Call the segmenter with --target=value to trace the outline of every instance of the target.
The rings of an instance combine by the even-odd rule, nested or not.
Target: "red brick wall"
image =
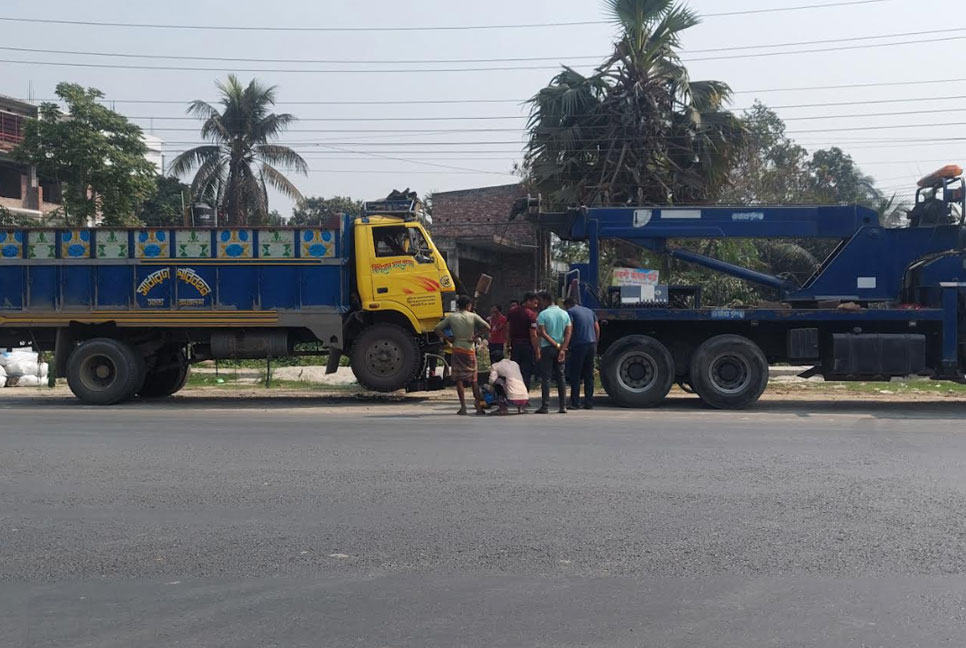
[[[489,238],[500,236],[522,244],[533,244],[536,239],[533,227],[522,217],[518,217],[511,225],[507,225],[509,214],[513,203],[516,199],[528,195],[522,185],[515,184],[475,189],[437,193],[433,195],[432,214],[433,221],[432,232],[434,237],[467,238]]]

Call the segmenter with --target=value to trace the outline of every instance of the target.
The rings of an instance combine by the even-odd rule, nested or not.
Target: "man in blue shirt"
[[[534,413],[547,414],[549,410],[550,390],[550,382],[552,376],[557,386],[559,401],[559,413],[566,413],[566,389],[563,372],[564,363],[572,332],[572,323],[568,313],[556,305],[553,295],[548,291],[541,291],[538,296],[542,309],[537,318],[538,336],[541,342],[536,354],[542,389],[542,406]]]
[[[580,408],[579,396],[581,381],[584,386],[584,394],[583,409],[593,409],[592,401],[594,390],[594,368],[600,328],[596,315],[593,310],[577,304],[574,299],[568,297],[563,303],[572,321],[573,328],[570,345],[570,353],[567,359],[567,375],[570,386],[570,395],[569,404],[571,408]]]

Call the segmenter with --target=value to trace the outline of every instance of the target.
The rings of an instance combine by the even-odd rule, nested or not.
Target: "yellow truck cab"
[[[361,217],[355,219],[352,224],[355,290],[358,301],[354,314],[360,325],[352,336],[346,339],[352,368],[361,385],[370,389],[386,391],[406,386],[420,370],[425,352],[434,351],[439,343],[432,331],[446,312],[452,310],[456,295],[456,282],[422,222],[415,201],[388,200],[366,203]]]

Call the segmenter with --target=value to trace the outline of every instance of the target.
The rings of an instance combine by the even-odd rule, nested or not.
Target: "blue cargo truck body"
[[[414,204],[385,201],[368,206],[362,218],[342,217],[324,225],[297,227],[145,228],[70,228],[26,229],[0,228],[0,346],[29,345],[54,352],[56,373],[67,378],[73,392],[88,403],[109,404],[135,396],[166,396],[183,387],[191,363],[204,360],[278,357],[291,354],[296,345],[314,343],[319,352],[329,354],[329,371],[334,371],[344,353],[363,386],[384,391],[403,388],[415,378],[425,354],[438,342],[431,331],[456,289],[447,266],[417,217]]]

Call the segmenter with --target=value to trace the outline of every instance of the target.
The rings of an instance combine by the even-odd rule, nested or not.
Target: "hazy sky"
[[[0,50],[0,94],[49,99],[58,80],[68,80],[101,89],[120,111],[166,141],[167,159],[198,140],[196,122],[184,120],[183,103],[125,103],[129,100],[169,100],[214,99],[213,81],[235,68],[270,70],[236,72],[244,80],[254,77],[278,86],[279,109],[302,118],[283,138],[307,158],[312,170],[307,177],[294,179],[305,195],[350,195],[360,199],[384,196],[392,187],[431,192],[514,182],[510,169],[520,157],[526,108],[521,102],[547,83],[561,61],[583,69],[608,51],[616,29],[609,25],[451,31],[362,31],[340,32],[225,31],[59,25],[0,21],[0,46],[131,55],[221,57],[214,61],[111,57]],[[946,11],[957,2],[889,0],[849,6],[707,18],[686,36],[684,54],[694,79],[712,78],[728,82],[735,91],[734,109],[749,107],[756,98],[777,108],[795,138],[809,149],[839,144],[886,188],[909,191],[918,177],[948,162],[964,162],[963,143],[914,141],[959,136],[966,122],[966,74],[962,71],[966,18]],[[161,2],[98,0],[4,0],[4,17],[184,25],[374,28],[378,27],[487,25],[606,20],[601,3],[590,0],[492,0],[472,4],[453,0],[257,1],[166,0]],[[837,3],[843,0],[691,0],[690,6],[701,14]],[[510,100],[500,103],[338,105],[299,105],[286,102],[385,100]],[[886,38],[764,49],[697,51],[872,36]],[[161,66],[214,68],[189,71],[39,65],[40,61],[113,66]],[[762,57],[765,52],[862,46],[905,41],[915,44]],[[384,72],[396,68],[541,67],[467,72]],[[545,57],[550,60],[482,63],[402,63],[415,60],[528,58]],[[954,80],[924,85],[857,87],[866,84],[945,79]],[[832,85],[855,86],[835,90],[779,91],[775,89]],[[269,59],[312,59],[312,63],[264,62]],[[273,205],[288,215],[289,202],[276,198]],[[850,103],[913,98],[905,103]],[[349,59],[385,62],[347,65]],[[940,29],[945,33],[898,36]],[[395,133],[374,130],[432,131]]]

